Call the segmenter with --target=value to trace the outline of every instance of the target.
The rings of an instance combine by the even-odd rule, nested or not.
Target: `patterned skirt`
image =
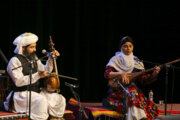
[[[159,110],[157,106],[154,102],[150,102],[138,88],[134,85],[131,85],[127,87],[127,89],[129,92],[131,96],[132,97],[128,96],[127,102],[128,100],[127,104],[129,108],[130,107],[134,105],[135,106],[144,110],[148,119],[150,120],[158,116],[159,114]],[[109,95],[107,99],[108,104],[113,107],[116,111],[121,113],[125,113],[126,104],[125,100],[126,96],[125,91],[121,89],[117,90],[112,90],[112,89],[109,91]]]

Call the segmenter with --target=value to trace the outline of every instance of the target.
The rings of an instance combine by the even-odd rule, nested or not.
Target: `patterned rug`
[[[24,114],[12,113],[8,112],[4,112],[0,111],[0,120],[28,120],[28,115]],[[62,116],[66,119],[64,120],[74,120],[75,118],[75,116],[74,116],[72,111],[68,110],[65,110],[64,116]]]
[[[25,114],[9,113],[10,112],[0,112],[0,120],[28,120],[28,116]]]

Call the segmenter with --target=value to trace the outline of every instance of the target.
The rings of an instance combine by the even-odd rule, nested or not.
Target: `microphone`
[[[44,48],[42,51],[42,54],[45,54],[46,56],[50,56],[54,57],[54,55],[53,55],[49,52],[47,52]]]
[[[143,61],[141,60],[140,60],[136,57],[134,57],[134,60],[139,64],[141,64],[139,63]]]
[[[78,86],[80,85],[75,85],[65,82],[65,85],[69,87],[76,88],[80,87]]]

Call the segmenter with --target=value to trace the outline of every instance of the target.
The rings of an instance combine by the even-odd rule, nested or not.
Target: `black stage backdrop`
[[[104,79],[104,69],[108,61],[115,53],[118,49],[119,40],[125,35],[129,35],[134,38],[135,44],[134,54],[142,60],[160,64],[174,60],[179,58],[180,48],[180,4],[177,3],[178,0],[141,0],[137,1],[123,0],[1,0],[0,8],[1,18],[0,22],[1,30],[1,41],[0,48],[4,53],[8,60],[14,55],[13,51],[15,47],[12,43],[17,36],[25,32],[33,32],[39,36],[38,46],[37,48],[39,56],[43,56],[40,51],[43,49],[49,50],[48,41],[49,43],[49,35],[51,35],[55,44],[55,48],[62,54],[57,60],[59,74],[78,78],[80,81],[75,81],[67,79],[61,78],[61,93],[68,99],[73,96],[69,88],[64,86],[64,82],[67,82],[75,84],[80,84],[80,88],[76,89],[80,95],[81,101],[98,102],[102,100],[106,95],[107,88],[107,80]],[[169,80],[168,87],[168,102],[179,103],[180,101],[179,90],[180,70],[178,67],[180,63],[174,63],[175,69],[170,68],[168,76]],[[164,68],[160,73],[158,81],[148,86],[141,86],[141,88],[147,96],[149,90],[153,88],[155,101],[164,99],[165,93],[165,86],[166,72]],[[6,64],[1,58],[0,63],[0,69],[6,69]],[[155,65],[145,62],[146,69],[154,66]]]

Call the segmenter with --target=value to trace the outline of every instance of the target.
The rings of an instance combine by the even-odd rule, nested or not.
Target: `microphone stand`
[[[150,62],[152,61],[140,60],[144,63],[146,63],[154,65],[160,65],[160,63]]]
[[[32,71],[33,65],[32,67],[32,63],[31,61],[29,65],[30,69],[30,78],[29,91],[29,120],[31,120],[30,115],[31,117],[31,92],[32,78]]]
[[[168,89],[168,76],[170,65],[166,65],[165,68],[166,66],[166,73],[165,86],[165,102],[164,100],[165,104],[165,115],[167,115],[167,103]]]
[[[117,81],[117,83],[120,87],[121,85],[121,87],[125,92],[126,93],[125,100],[126,107],[125,110],[125,115],[123,119],[124,120],[128,120],[128,116],[127,118],[128,114],[127,111],[128,113],[128,97],[127,99],[128,95],[130,98],[131,96],[128,90],[121,84],[117,78],[114,78],[114,82]]]
[[[35,62],[39,60],[43,60],[45,58],[49,56],[44,56],[44,57],[30,61],[27,62],[22,64],[22,65],[19,66],[12,69],[13,70],[15,70],[19,68],[23,67],[23,65],[25,65],[29,63],[31,64],[31,62]]]
[[[71,90],[71,91],[73,94],[75,98],[78,102],[79,108],[79,120],[82,120],[82,114],[84,114],[85,118],[88,119],[88,117],[86,113],[83,108],[83,107],[80,102],[80,97],[79,96],[74,90],[72,86],[69,86]]]

